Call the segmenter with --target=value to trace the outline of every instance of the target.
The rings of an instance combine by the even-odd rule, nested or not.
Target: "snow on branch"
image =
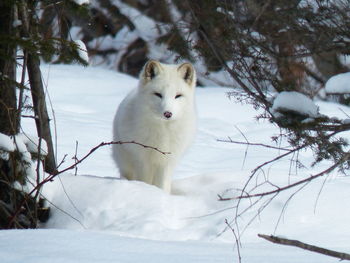
[[[285,113],[289,112],[297,115],[304,116],[304,119],[309,118],[316,118],[320,116],[319,112],[319,108],[310,98],[303,94],[295,91],[289,92],[285,91],[278,94],[274,100],[271,113],[277,118],[283,117]]]
[[[13,152],[15,149],[13,142],[13,141],[10,136],[8,136],[4,134],[0,133],[0,151]]]
[[[350,72],[346,72],[348,73],[344,73],[336,75],[332,77],[327,81],[325,86],[325,90],[327,94],[350,94]]]
[[[89,62],[89,58],[86,46],[85,46],[84,42],[83,42],[80,40],[74,40],[74,42],[77,46],[78,47],[77,51],[79,56],[82,60],[88,64]]]
[[[48,151],[47,144],[43,139],[36,136],[20,133],[14,136],[10,136],[0,133],[0,158],[7,160],[8,158],[8,153],[11,153],[17,151],[23,154],[29,153],[34,155],[34,157],[40,156],[40,158],[47,155]]]
[[[79,5],[83,5],[86,4],[86,5],[90,4],[90,0],[74,0],[75,3]]]

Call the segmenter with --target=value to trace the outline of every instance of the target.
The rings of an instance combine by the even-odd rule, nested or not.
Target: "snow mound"
[[[346,72],[348,73],[344,73],[336,75],[332,77],[327,81],[325,85],[325,89],[326,93],[331,94],[349,94],[350,92],[350,72]]]
[[[212,214],[230,207],[230,203],[217,201],[217,194],[226,190],[228,185],[233,184],[232,175],[218,174],[205,176],[200,179],[195,177],[177,180],[173,183],[174,194],[170,195],[158,188],[141,182],[124,180],[115,178],[105,178],[90,176],[75,176],[66,173],[53,183],[48,185],[44,191],[44,195],[55,205],[52,209],[52,217],[44,227],[49,228],[107,230],[127,236],[160,240],[216,240],[218,236],[225,228],[225,219],[231,212]],[[227,242],[232,240],[231,234],[227,233]],[[224,237],[219,238],[224,241]]]

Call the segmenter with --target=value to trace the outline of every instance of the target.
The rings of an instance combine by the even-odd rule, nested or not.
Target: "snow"
[[[107,262],[167,262],[171,263],[182,262],[229,262],[231,257],[231,250],[229,245],[222,245],[220,248],[214,247],[209,243],[198,243],[186,242],[186,246],[179,242],[164,242],[121,237],[112,233],[71,231],[47,230],[39,230],[37,231],[12,231],[0,232],[0,239],[1,251],[0,256],[1,262],[16,262],[39,263],[48,262],[61,263],[71,263],[82,262],[86,263]],[[22,253],[13,252],[15,248],[22,248]]]
[[[15,148],[13,142],[13,141],[10,136],[8,136],[4,134],[0,133],[0,150],[6,151],[9,152],[13,152]]]
[[[7,160],[8,160],[9,156],[9,152],[13,152],[15,148],[13,142],[12,138],[4,134],[0,133],[0,159]]]
[[[22,25],[22,21],[17,19],[15,20],[14,20],[12,25],[13,25],[14,28],[18,27]]]
[[[89,63],[89,59],[86,46],[85,46],[84,42],[83,42],[80,40],[74,40],[75,44],[77,44],[78,48],[78,53],[80,58],[87,63]]]
[[[272,110],[273,114],[277,117],[281,113],[289,111],[295,112],[305,116],[311,117],[311,118],[319,116],[319,111],[318,107],[310,98],[303,94],[295,91],[287,92],[283,92],[279,93],[276,97],[273,102]]]
[[[348,73],[344,73],[336,75],[332,77],[327,81],[325,85],[325,89],[326,93],[331,94],[349,94],[350,92],[350,72],[346,72]]]
[[[119,0],[113,0],[113,4],[118,7],[121,13],[127,17],[132,21],[138,36],[139,36],[144,40],[149,42],[153,42],[158,35],[163,35],[169,31],[169,26],[162,25],[160,26],[152,19],[144,15],[138,10],[134,8],[127,4],[126,4]]]
[[[206,242],[165,242],[123,237],[110,232],[82,231],[52,230],[24,230],[26,231],[13,230],[13,231],[0,231],[0,241],[1,251],[0,256],[1,262],[12,263],[24,262],[29,263],[74,263],[78,262],[91,263],[125,262],[130,263],[143,262],[162,263],[166,262],[171,263],[177,263],[181,262],[192,263],[219,263],[236,262],[237,258],[235,258],[234,253],[230,244],[214,244]],[[275,253],[286,263],[291,263],[300,258],[299,262],[303,263],[312,262],[338,262],[316,255],[310,258],[308,252],[297,251],[292,254],[290,249],[283,248]],[[272,261],[263,261],[275,254],[269,252],[274,245],[265,244],[259,247],[253,245],[249,247],[248,251],[259,251],[261,258],[254,253],[247,253],[242,256],[248,262],[272,262]]]
[[[75,3],[79,5],[88,4],[90,3],[90,0],[74,0]]]
[[[349,118],[347,119],[342,120],[343,125],[344,124],[348,124],[346,125],[350,124],[350,119]]]
[[[175,172],[173,183],[173,192],[170,196],[156,187],[139,182],[118,179],[118,172],[112,160],[110,147],[101,148],[80,165],[77,173],[65,173],[46,185],[42,193],[51,202],[52,218],[38,230],[22,230],[0,231],[0,262],[8,263],[13,262],[123,262],[238,262],[237,249],[234,236],[230,230],[224,231],[227,227],[225,220],[232,222],[236,212],[235,203],[218,201],[218,194],[227,197],[236,196],[240,193],[237,189],[242,188],[256,166],[277,156],[279,152],[272,149],[221,142],[229,137],[233,140],[244,141],[241,132],[251,142],[271,144],[271,136],[281,133],[277,127],[266,121],[256,122],[255,117],[258,113],[249,105],[236,103],[226,95],[231,89],[215,87],[197,88],[196,95],[199,118],[197,137],[193,145],[185,155]],[[350,212],[345,206],[350,200],[350,178],[334,172],[327,177],[315,180],[288,202],[291,192],[280,195],[263,211],[259,211],[259,207],[253,207],[240,217],[237,222],[241,236],[241,249],[242,262],[258,263],[292,262],[338,262],[338,260],[293,248],[274,245],[258,238],[257,233],[273,234],[349,253],[348,245]],[[128,76],[101,68],[61,65],[42,65],[43,74],[52,102],[54,113],[53,131],[57,130],[57,157],[59,162],[67,155],[61,169],[70,165],[75,154],[80,158],[102,141],[110,141],[112,136],[111,128],[113,117],[118,105],[126,94],[137,85],[137,80]],[[318,172],[329,166],[325,163],[310,169],[296,171],[287,158],[268,166],[257,178],[257,183],[266,177],[277,186],[285,185]],[[333,103],[313,102],[304,111],[314,115],[316,104],[322,114],[342,118],[350,108]],[[31,119],[23,119],[23,129],[30,134],[35,134],[35,125]],[[306,163],[311,163],[313,159],[311,152],[301,152],[298,157]],[[291,103],[284,97],[282,105],[306,104],[293,94]],[[251,205],[250,199],[240,202],[240,213]],[[350,138],[349,133],[344,133],[345,138]]]
[[[0,133],[0,159],[8,160],[11,152],[15,152],[16,151],[20,153],[20,161],[17,165],[16,169],[19,171],[24,171],[27,176],[28,183],[26,185],[14,180],[13,187],[17,189],[22,190],[29,192],[37,182],[37,175],[43,180],[43,166],[34,159],[38,157],[33,158],[32,154],[40,154],[40,157],[47,155],[47,146],[46,142],[42,139],[40,140],[37,136],[29,135],[31,134],[20,133],[13,136],[8,136],[4,134]]]
[[[33,135],[27,134],[22,134],[24,133],[16,135],[18,139],[19,137],[24,144],[25,144],[27,152],[34,153],[38,154],[40,151],[40,155],[47,155],[48,151],[47,144],[45,140]],[[40,149],[39,147],[40,144]]]
[[[36,136],[31,135],[22,133],[20,133],[14,136],[8,136],[4,134],[0,133],[0,153],[1,159],[8,160],[8,153],[13,152],[16,150],[20,152],[25,161],[32,162],[31,158],[30,153],[34,153],[39,154],[39,140],[40,142],[40,156],[46,156],[48,151],[46,141],[42,139],[41,140]]]

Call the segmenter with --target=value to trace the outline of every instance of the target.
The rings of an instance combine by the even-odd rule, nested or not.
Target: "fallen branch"
[[[296,240],[292,240],[275,236],[270,235],[258,234],[259,237],[264,239],[270,242],[283,245],[299,247],[299,248],[310,251],[329,256],[333,257],[338,258],[341,260],[350,260],[350,254],[335,251],[316,246],[304,243],[300,241]]]

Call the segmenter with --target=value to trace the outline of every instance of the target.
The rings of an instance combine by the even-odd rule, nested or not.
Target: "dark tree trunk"
[[[44,139],[46,141],[48,148],[48,153],[45,160],[45,171],[53,175],[56,171],[56,164],[54,156],[54,150],[53,146],[51,133],[50,128],[50,120],[48,114],[46,105],[45,94],[43,84],[41,77],[40,66],[39,68],[40,63],[39,58],[32,54],[28,54],[28,74],[30,83],[33,102],[36,119],[36,125],[39,137]]]
[[[16,131],[17,126],[16,113],[16,93],[15,78],[16,74],[15,47],[12,43],[5,43],[5,41],[0,41],[0,132],[7,135],[13,135]],[[9,36],[13,35],[13,30],[12,23],[14,15],[14,11],[13,4],[10,3],[10,1],[0,1],[0,36],[4,39]]]

